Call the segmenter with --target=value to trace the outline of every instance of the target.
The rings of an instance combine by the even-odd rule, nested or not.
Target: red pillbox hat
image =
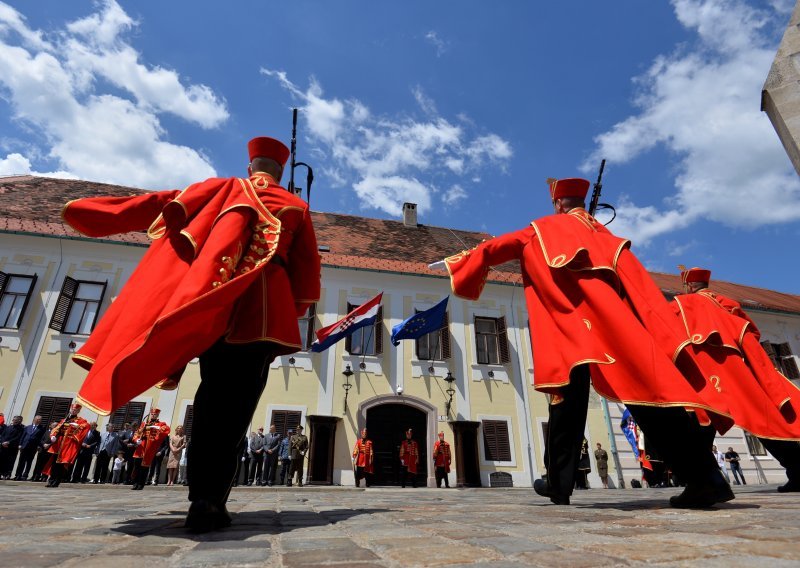
[[[276,139],[268,137],[256,137],[248,142],[248,149],[250,161],[257,157],[268,158],[274,160],[283,166],[289,158],[290,152],[289,148],[280,141]]]
[[[684,283],[697,282],[707,283],[710,281],[711,271],[709,270],[695,267],[690,269],[682,271],[681,274],[681,278]]]
[[[564,178],[551,182],[550,187],[551,199],[554,200],[566,197],[577,197],[583,199],[586,197],[590,184],[588,180],[580,178]]]

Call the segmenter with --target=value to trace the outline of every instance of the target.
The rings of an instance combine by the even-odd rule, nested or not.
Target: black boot
[[[184,526],[193,532],[200,533],[217,530],[231,526],[232,519],[224,504],[218,504],[203,500],[193,501],[190,507]]]
[[[537,479],[534,483],[533,489],[538,495],[549,498],[555,505],[570,505],[570,497],[567,495],[562,495],[554,493],[546,480],[542,479]]]
[[[670,506],[678,508],[686,508],[693,509],[708,508],[715,504],[733,500],[735,497],[730,486],[720,471],[716,471],[706,482],[690,482],[681,494],[670,498]]]

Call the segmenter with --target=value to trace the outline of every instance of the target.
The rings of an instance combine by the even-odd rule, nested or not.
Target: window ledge
[[[58,333],[51,334],[50,342],[48,346],[48,354],[52,354],[60,352],[69,351],[76,352],[85,344],[88,339],[87,335],[66,334]],[[75,342],[75,347],[73,348],[69,347],[70,342]]]
[[[499,365],[481,364],[473,363],[471,366],[471,376],[473,381],[489,380],[500,381],[505,383],[509,383],[509,375],[504,365]]]
[[[412,359],[411,361],[412,373],[412,378],[419,378],[435,376],[441,378],[445,377],[450,369],[448,361],[423,361]],[[430,371],[432,367],[433,372]]]
[[[0,350],[5,348],[15,352],[19,350],[21,340],[20,339],[20,331],[17,329],[8,328],[6,329],[0,329]]]
[[[311,352],[301,352],[303,351],[288,355],[285,355],[278,357],[271,363],[270,368],[275,369],[282,367],[292,367],[302,369],[306,371],[312,371],[312,356]],[[290,361],[292,358],[294,362]]]
[[[361,371],[379,375],[383,375],[382,366],[382,358],[377,356],[365,356],[345,354],[342,358],[342,363],[340,372],[343,372],[348,364],[353,372],[357,372]],[[360,367],[363,361],[364,368]]]

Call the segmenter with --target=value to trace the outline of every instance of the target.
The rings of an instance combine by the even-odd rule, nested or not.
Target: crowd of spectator
[[[302,432],[302,426],[289,430],[287,436],[281,436],[272,424],[266,435],[261,427],[245,440],[234,485],[253,485],[272,486],[277,483],[291,486],[294,479],[298,486],[302,486],[303,466],[308,447],[308,439]],[[139,425],[135,422],[125,423],[120,430],[109,422],[103,432],[98,431],[96,422],[91,422],[77,459],[65,478],[65,482],[80,483],[130,485],[133,471],[134,435]],[[29,426],[23,425],[21,416],[14,416],[9,423],[0,420],[0,479],[39,482],[48,480],[41,472],[52,455],[49,451],[51,445],[50,432],[58,423],[42,424],[42,417],[37,415]],[[186,468],[190,441],[185,434],[183,426],[178,426],[172,434],[164,439],[150,467],[146,478],[148,484],[187,485]]]

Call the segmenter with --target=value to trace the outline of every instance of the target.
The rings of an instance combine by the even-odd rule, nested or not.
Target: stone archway
[[[374,411],[373,417],[390,415],[396,417],[407,417],[397,425],[397,432],[391,432],[394,439],[399,440],[406,427],[415,427],[415,437],[420,447],[420,470],[425,472],[425,485],[429,487],[435,487],[435,479],[432,464],[429,458],[437,434],[437,420],[436,407],[424,400],[419,398],[405,395],[380,395],[367,400],[360,404],[358,414],[358,430],[368,426],[370,411]],[[389,441],[377,440],[370,432],[370,436],[376,448],[386,446]],[[392,485],[397,484],[395,480],[387,479],[389,472],[382,472],[384,484]],[[421,429],[424,423],[424,431],[416,431]],[[376,471],[376,477],[382,474]]]

